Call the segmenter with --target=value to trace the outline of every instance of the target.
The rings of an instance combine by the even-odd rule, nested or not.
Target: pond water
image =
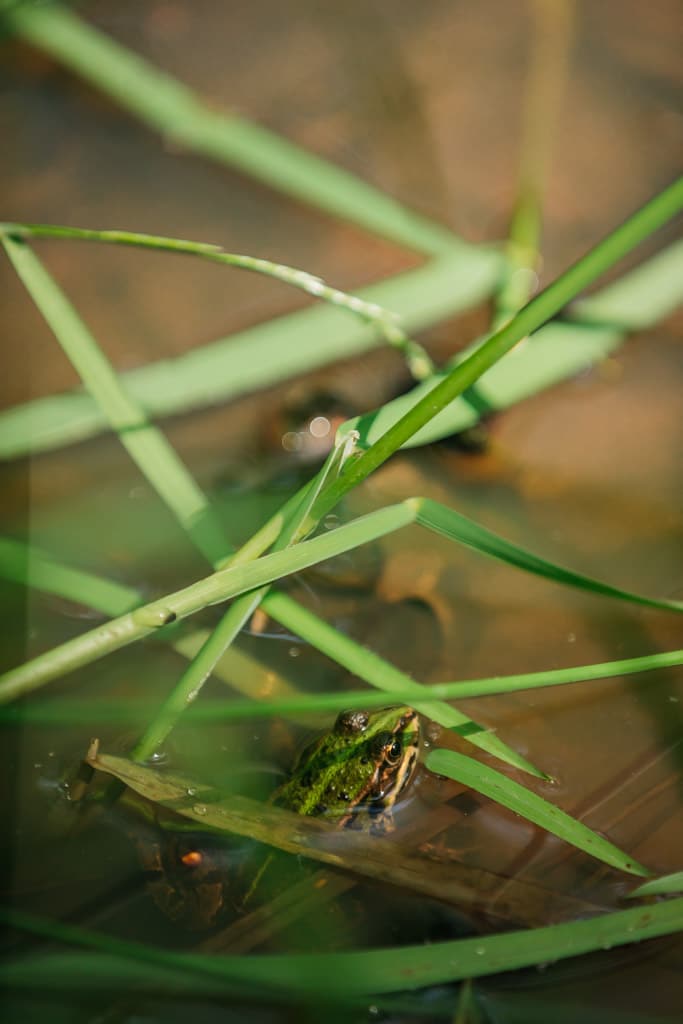
[[[521,12],[495,0],[476,6],[377,2],[349,12],[301,1],[286,10],[265,0],[219,14],[210,3],[152,2],[141,16],[135,5],[101,1],[83,6],[92,22],[186,81],[218,107],[229,106],[342,164],[475,242],[502,236],[514,191],[518,111],[530,26]],[[340,521],[416,494],[444,502],[530,550],[626,589],[668,598],[683,597],[680,551],[680,317],[633,339],[603,366],[492,419],[484,448],[469,453],[451,441],[395,457],[338,510]],[[122,228],[211,241],[310,270],[349,290],[417,264],[420,258],[282,198],[228,170],[162,147],[157,139],[37,52],[5,40],[5,116],[17,142],[3,173],[11,220]],[[675,616],[586,596],[529,577],[412,527],[319,572],[294,577],[286,590],[316,614],[424,682],[503,675],[634,656],[681,646]],[[658,875],[681,869],[681,674],[670,671],[462,702],[459,706],[554,778],[549,784],[514,776],[609,838]],[[673,105],[672,5],[662,3],[646,17],[635,3],[579,6],[570,87],[560,122],[547,199],[544,282],[674,175],[678,116]],[[83,824],[70,817],[61,785],[96,733],[105,751],[126,753],[143,725],[96,721],[75,726],[2,725],[9,853],[5,903],[122,937],[178,949],[211,948],[212,933],[169,926],[149,886],[149,826],[133,809],[109,808]],[[129,584],[151,599],[205,575],[206,565],[114,438],[105,436],[3,466],[2,533],[29,541],[63,561]],[[303,305],[299,294],[262,278],[165,255],[54,243],[37,249],[120,371],[169,357]],[[214,503],[232,541],[243,541],[319,463],[281,440],[319,417],[353,414],[386,400],[409,383],[396,355],[379,350],[249,397],[163,422],[164,432]],[[620,906],[631,882],[487,800],[421,769],[397,815],[396,842],[497,875],[513,906],[552,922]],[[578,1019],[674,1019],[681,992],[681,945],[668,940],[478,982],[482,1011],[495,1022]],[[335,875],[319,888],[317,902],[248,929],[233,914],[222,950],[341,949],[429,941],[539,921],[497,918],[483,902],[473,911]],[[278,785],[310,731],[330,726],[330,715],[313,722],[259,719],[240,724],[182,725],[165,746],[166,767],[263,800]],[[358,687],[358,681],[267,617],[259,615],[238,638],[232,685],[267,692]],[[11,271],[1,266],[0,285],[10,315],[2,407],[77,386],[77,378]],[[144,642],[70,674],[40,695],[161,701],[186,664],[169,646]],[[97,613],[67,600],[2,584],[3,667],[11,667],[102,621]],[[179,1007],[111,994],[109,1002],[63,1003],[63,1020],[175,1020]],[[487,313],[480,311],[426,332],[423,340],[440,361],[486,328]],[[466,750],[466,743],[426,728],[426,741]],[[18,997],[9,1012],[40,1014],[42,1003]],[[288,1012],[251,1006],[254,1020],[286,1020]],[[237,871],[245,844],[231,844],[226,871]],[[216,1005],[193,1007],[200,1019],[219,1019]],[[215,678],[206,687],[211,698],[230,694]],[[199,617],[202,628],[218,621],[215,609]]]

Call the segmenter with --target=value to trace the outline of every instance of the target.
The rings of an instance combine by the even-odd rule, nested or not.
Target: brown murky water
[[[382,2],[346,6],[262,0],[218,9],[206,0],[131,4],[102,1],[83,5],[88,19],[190,84],[217,106],[237,110],[342,165],[475,242],[502,238],[514,193],[521,89],[528,52],[529,14],[522,5]],[[524,546],[623,587],[668,597],[681,597],[680,317],[633,339],[604,367],[538,397],[494,420],[487,452],[468,456],[447,444],[395,459],[350,501],[344,515],[419,493],[448,503]],[[304,267],[349,290],[419,263],[414,255],[281,197],[229,170],[165,148],[157,138],[38,53],[5,40],[1,120],[12,145],[1,169],[6,219],[121,228],[203,240]],[[573,594],[455,548],[414,528],[382,544],[367,594],[311,579],[293,583],[297,598],[424,681],[519,673],[680,647],[680,625],[673,617]],[[547,192],[543,278],[545,282],[676,174],[681,115],[675,104],[677,4],[660,0],[654,7],[613,1],[577,6],[570,86],[560,113]],[[683,832],[681,809],[681,676],[668,672],[463,703],[464,709],[557,779],[537,789],[660,873],[679,869]],[[115,441],[107,437],[3,467],[3,532],[24,536],[63,559],[158,594],[197,577],[206,569]],[[163,358],[303,305],[301,296],[270,281],[172,257],[63,243],[38,250],[120,371]],[[25,730],[12,732],[14,891],[19,904],[132,936],[168,932],[142,889],[130,842],[116,828],[56,850],[44,821],[62,768],[83,751],[89,732]],[[167,421],[164,430],[238,537],[279,503],[301,468],[278,444],[288,411],[324,390],[361,411],[407,383],[394,354],[377,352],[246,400]],[[574,892],[605,907],[617,906],[627,886],[623,876],[604,870],[485,800],[422,776],[408,813],[411,832],[422,817],[465,862],[541,885],[551,894]],[[493,1020],[532,1020],[544,1005],[577,1007],[577,1016],[606,1011],[672,1016],[681,992],[681,947],[667,943],[629,960],[627,973],[608,955],[481,986]],[[0,271],[6,330],[2,407],[74,387],[77,379],[8,265]],[[34,593],[18,608],[16,590],[4,588],[5,662],[13,665],[96,622],[85,609]],[[54,693],[132,694],[140,681],[161,695],[182,668],[172,651],[140,645],[54,686]],[[290,756],[288,735],[260,724],[245,730],[216,728],[211,770],[219,774],[230,749],[256,768],[244,785],[265,790]],[[276,675],[319,687],[354,683],[326,660],[265,623],[264,635],[240,641]],[[483,312],[432,330],[424,340],[439,360],[470,339],[487,323]],[[195,763],[204,742],[188,728],[170,753],[181,763]],[[108,727],[102,740],[121,744],[120,728]],[[272,478],[260,485],[265,459]]]

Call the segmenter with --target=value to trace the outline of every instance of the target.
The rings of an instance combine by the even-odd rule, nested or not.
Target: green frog
[[[340,827],[351,827],[377,834],[385,834],[393,829],[393,807],[397,798],[411,779],[417,763],[419,749],[419,718],[411,707],[401,706],[371,711],[345,711],[338,716],[332,729],[304,749],[289,779],[272,794],[269,802],[300,814],[325,817]]]
[[[324,817],[339,828],[351,828],[379,836],[393,831],[393,807],[412,778],[418,761],[420,733],[418,713],[407,705],[370,711],[342,711],[332,728],[303,750],[289,778],[274,791],[268,802],[300,814]],[[272,895],[282,879],[273,868],[282,859],[271,851],[239,870],[222,867],[225,855],[215,841],[169,833],[152,846],[137,844],[150,877],[152,895],[165,914],[193,929],[207,929],[217,925],[231,904],[241,911],[253,908],[261,893]],[[242,892],[236,904],[234,898],[235,874],[239,879]]]

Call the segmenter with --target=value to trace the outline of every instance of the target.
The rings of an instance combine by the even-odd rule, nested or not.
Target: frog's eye
[[[393,735],[385,730],[376,734],[371,741],[371,751],[373,759],[377,759],[386,757],[389,749],[392,745]]]
[[[348,734],[362,733],[367,728],[369,720],[369,714],[367,711],[353,710],[341,712],[337,718],[334,728],[335,733]]]
[[[400,759],[402,752],[402,743],[399,738],[395,738],[390,746],[388,746],[385,752],[386,760],[391,764],[396,764]]]

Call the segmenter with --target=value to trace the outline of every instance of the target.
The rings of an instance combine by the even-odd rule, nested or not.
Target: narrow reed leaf
[[[683,300],[683,241],[672,245],[595,294],[571,306],[571,319],[554,321],[540,328],[515,347],[476,381],[476,407],[462,394],[403,444],[405,448],[426,444],[462,430],[476,423],[481,413],[501,411],[600,362],[620,346],[628,332],[646,329],[675,310]],[[479,343],[458,354],[447,366],[406,393],[376,410],[351,419],[340,428],[341,432],[354,429],[359,432],[361,446],[369,447],[444,379],[449,372],[476,350]]]
[[[130,232],[73,228],[64,226],[17,223],[0,223],[0,235],[15,239],[55,238],[118,244],[177,253],[203,258],[232,268],[261,274],[303,291],[307,294],[337,307],[370,324],[387,343],[402,353],[410,372],[417,379],[422,379],[434,372],[435,368],[426,350],[407,335],[396,315],[380,306],[331,286],[310,272],[262,258],[227,252],[216,245]]]
[[[414,510],[409,504],[402,503],[373,512],[337,529],[288,549],[219,571],[192,585],[110,621],[69,641],[9,672],[0,677],[0,703],[22,696],[68,671],[89,663],[144,637],[170,623],[184,618],[211,604],[219,603],[351,549],[368,540],[375,539],[414,520]]]
[[[102,410],[112,428],[118,433],[120,441],[163,500],[172,510],[183,527],[205,556],[212,562],[217,550],[225,554],[229,546],[200,489],[159,430],[148,421],[136,402],[128,395],[105,356],[71,304],[36,255],[25,243],[0,232],[0,239],[16,271],[88,389]]]
[[[257,124],[207,105],[186,86],[78,18],[74,13],[57,3],[37,6],[19,5],[2,13],[7,24],[28,42],[45,50],[163,135],[164,141],[235,167],[275,189],[415,251],[437,256],[457,251],[469,251],[469,247],[447,229],[418,214],[344,170],[300,148]]]
[[[124,432],[120,437],[149,480],[209,561],[216,563],[228,548],[205,497],[162,433],[146,423],[143,412],[126,391],[71,305],[37,258],[22,242],[6,234],[1,238],[17,270],[54,331],[114,427],[138,425],[138,430]],[[163,601],[155,606],[142,608],[93,634],[88,634],[38,658],[9,674],[0,685],[0,702],[22,694],[131,641],[149,634],[177,618],[178,614]],[[434,709],[434,717],[447,723],[472,726],[470,719],[445,706]],[[222,636],[224,641],[239,627],[240,607],[230,611]],[[296,604],[284,596],[278,603],[280,620],[287,626],[287,616]],[[205,642],[203,661],[210,662],[221,644],[216,640]],[[521,768],[528,764],[497,740],[495,746]],[[310,616],[300,628],[301,637],[315,644],[315,631],[306,637],[306,626],[315,626],[315,617]],[[248,599],[241,606],[255,608],[259,602]],[[145,737],[144,749],[155,738],[150,734]],[[351,640],[344,645],[353,654],[355,646]],[[181,708],[180,690],[174,705]],[[272,611],[270,599],[266,597],[266,606]]]
[[[680,871],[653,879],[639,886],[628,894],[628,898],[635,898],[666,895],[683,892],[683,871]]]
[[[537,556],[497,535],[445,505],[431,499],[409,499],[415,503],[417,508],[416,523],[484,554],[533,574],[564,585],[648,607],[678,612],[683,612],[683,601],[651,598],[621,589],[575,572]]]
[[[428,709],[434,722],[444,718],[442,700],[489,696],[641,673],[683,665],[683,649],[627,659],[531,673],[434,684],[425,687],[399,672],[406,684],[400,688],[375,691],[358,690],[302,695],[292,688],[285,694],[265,700],[237,699],[226,701],[206,700],[189,711],[191,719],[197,722],[231,721],[280,715],[298,716],[356,708],[369,709],[408,701],[414,706]],[[34,724],[87,723],[102,721],[128,722],[139,720],[141,710],[153,710],[148,703],[138,700],[125,703],[99,700],[95,702],[62,699],[16,708],[10,705],[0,707],[0,722],[29,721]],[[263,672],[262,666],[243,652],[230,649],[223,669],[219,663],[214,673],[234,686],[236,671],[241,678]],[[472,721],[460,715],[460,724],[451,725],[450,729],[481,747],[496,740],[495,736],[476,726]],[[198,631],[174,641],[173,648],[188,657],[195,653],[209,634],[205,631]],[[388,688],[397,669],[385,662]],[[371,662],[363,670],[370,675]],[[243,685],[239,691],[248,694],[249,690]],[[426,703],[425,695],[433,699]]]
[[[125,585],[88,572],[72,568],[56,561],[40,549],[6,537],[0,537],[0,575],[9,580],[86,605],[112,616],[116,616],[134,608],[141,602],[137,591]]]
[[[333,508],[344,494],[363,480],[477,380],[519,342],[555,315],[616,262],[656,230],[683,210],[683,176],[655,196],[532,299],[519,313],[478,347],[423,397],[356,460],[340,480],[325,493],[320,512]]]
[[[647,876],[651,873],[626,853],[541,797],[493,769],[459,753],[444,749],[437,749],[429,753],[425,764],[429,770],[455,780],[492,799],[568,843],[611,866],[635,875]]]
[[[221,980],[226,984],[240,982],[263,996],[280,995],[290,997],[318,994],[335,997],[406,991],[553,962],[674,933],[683,928],[683,897],[647,907],[632,908],[573,922],[496,935],[429,944],[326,954],[271,954],[254,957],[228,956],[215,957],[167,951],[146,945],[121,940],[18,911],[2,910],[0,918],[9,926],[131,962],[134,978],[139,978],[138,965],[149,963],[174,970],[181,979],[193,973],[211,988]],[[10,959],[0,966],[0,980],[8,985],[40,988],[42,975],[36,971],[33,956]],[[44,977],[48,988],[59,980],[56,970]],[[94,965],[104,962],[98,957],[93,960]],[[111,968],[111,959],[104,961]]]
[[[288,625],[296,633],[315,645],[318,649],[348,670],[382,692],[383,699],[376,698],[378,707],[387,701],[387,691],[400,703],[406,699],[421,713],[444,727],[460,733],[471,743],[514,767],[538,777],[548,777],[525,758],[492,733],[488,732],[457,709],[447,704],[432,699],[430,686],[422,686],[408,675],[369,649],[355,642],[300,605],[290,602],[285,610]],[[285,595],[279,592],[271,592],[266,599],[268,610],[280,618]]]
[[[369,324],[354,321],[335,307],[319,305],[260,324],[174,358],[148,364],[120,375],[122,385],[149,418],[157,418],[229,400],[338,360],[378,347],[382,340]],[[363,300],[394,311],[407,332],[415,332],[477,304],[488,295],[497,278],[501,262],[499,254],[489,249],[433,261],[426,265],[403,273],[358,291]],[[107,419],[91,396],[76,391],[37,399],[0,413],[0,458],[19,457],[33,451],[51,450],[92,436],[107,429]]]

